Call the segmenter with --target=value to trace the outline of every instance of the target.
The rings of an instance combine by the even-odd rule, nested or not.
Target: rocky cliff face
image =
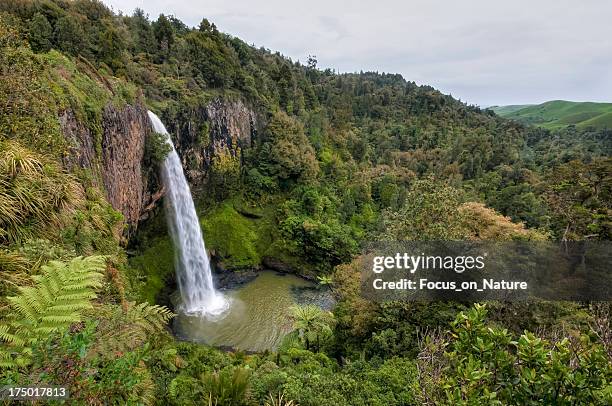
[[[146,110],[142,105],[126,106],[122,109],[118,110],[108,104],[103,112],[103,132],[101,153],[102,157],[102,177],[108,201],[116,209],[122,212],[128,224],[135,227],[142,213],[147,195],[147,180],[143,174],[143,162],[146,140],[151,128]]]
[[[174,136],[175,143],[183,164],[189,182],[196,187],[207,183],[214,168],[229,163],[239,166],[242,160],[242,150],[251,146],[253,139],[257,136],[258,120],[257,115],[253,109],[243,102],[239,100],[230,101],[221,99],[215,99],[207,104],[168,121],[167,125],[170,131]]]
[[[147,209],[150,209],[153,197],[158,198],[160,193],[150,190],[151,182],[147,175],[148,171],[144,167],[145,141],[151,131],[146,109],[143,105],[139,103],[118,108],[109,103],[102,112],[102,133],[98,146],[90,130],[76,119],[73,111],[67,110],[60,117],[60,122],[63,133],[73,146],[71,154],[65,158],[64,165],[69,169],[76,167],[91,169],[93,176],[93,182],[104,190],[110,204],[124,215],[128,235],[136,229],[139,220]]]
[[[73,146],[71,152],[63,161],[68,170],[77,167],[91,169],[94,183],[105,191],[107,199],[113,207],[124,215],[128,237],[135,231],[139,221],[147,216],[148,211],[153,209],[164,192],[157,186],[156,177],[144,164],[145,143],[151,129],[146,109],[141,103],[118,108],[109,103],[103,110],[101,140],[97,140],[88,128],[76,118],[71,110],[65,111],[59,118],[63,133]],[[215,168],[228,164],[238,171],[242,156],[242,150],[249,147],[257,133],[257,114],[243,102],[216,99],[207,104],[168,120],[167,125],[180,155],[188,179],[192,186],[201,186],[206,184]]]

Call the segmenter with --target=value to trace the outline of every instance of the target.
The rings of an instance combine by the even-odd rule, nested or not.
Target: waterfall
[[[167,220],[175,250],[175,267],[181,298],[180,310],[186,313],[198,313],[205,316],[218,316],[224,314],[229,307],[229,302],[223,295],[215,290],[209,260],[207,255],[199,221],[195,208],[190,189],[184,174],[181,162],[168,133],[165,127],[157,115],[149,111],[148,114],[155,132],[165,134],[171,150],[162,165],[162,181],[166,191],[164,203]]]

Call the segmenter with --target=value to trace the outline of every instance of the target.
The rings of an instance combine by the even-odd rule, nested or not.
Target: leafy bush
[[[19,242],[41,233],[49,223],[59,223],[63,211],[75,206],[75,201],[81,199],[79,185],[73,177],[65,173],[56,165],[50,162],[47,158],[24,147],[15,140],[0,141],[0,242],[10,243]]]
[[[204,387],[204,391],[208,394],[209,403],[221,406],[237,406],[246,404],[246,398],[248,387],[250,371],[245,368],[240,367],[226,370],[205,373],[202,377],[202,383]]]
[[[484,324],[487,311],[485,305],[476,305],[468,311],[461,313],[451,325],[451,339],[446,357],[448,365],[445,369],[439,384],[444,388],[445,398],[440,400],[452,404],[506,404],[510,405],[571,404],[609,404],[612,399],[610,384],[612,377],[612,364],[602,345],[585,335],[572,339],[564,338],[556,342],[551,342],[526,332],[515,340],[506,329]]]
[[[172,149],[172,146],[168,142],[168,136],[164,134],[159,133],[152,131],[146,139],[145,146],[145,160],[151,164],[159,164],[163,162]]]

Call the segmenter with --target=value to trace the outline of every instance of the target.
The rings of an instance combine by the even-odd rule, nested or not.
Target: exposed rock
[[[296,273],[294,268],[280,260],[272,257],[267,256],[262,258],[262,265],[266,268],[280,272],[287,273]]]
[[[102,112],[102,132],[100,145],[96,145],[96,141],[90,130],[82,123],[77,120],[72,110],[67,110],[60,115],[59,120],[63,134],[72,146],[71,152],[64,160],[64,166],[69,170],[78,167],[91,169],[94,185],[101,187],[104,191],[107,199],[112,206],[123,214],[126,225],[126,238],[135,230],[139,221],[149,211],[153,209],[163,193],[159,190],[151,190],[154,183],[147,176],[148,172],[144,166],[145,142],[151,131],[146,108],[139,103],[118,108],[109,103]]]
[[[94,142],[92,135],[89,129],[76,119],[73,111],[69,109],[63,112],[59,117],[60,125],[64,136],[71,145],[70,153],[65,156],[63,160],[63,164],[69,171],[76,167],[87,168],[93,169],[96,162],[96,156]]]
[[[250,147],[257,134],[258,121],[256,112],[239,99],[230,101],[218,98],[206,104],[171,119],[167,123],[170,133],[175,134],[175,145],[180,156],[188,179],[192,186],[199,186],[208,183],[211,168],[218,162],[230,160],[239,164],[242,162],[242,149]]]
[[[64,136],[73,145],[71,153],[64,159],[64,166],[70,170],[76,167],[91,169],[94,184],[104,189],[107,199],[114,208],[122,213],[125,219],[127,238],[135,231],[138,221],[148,218],[163,194],[156,181],[144,164],[145,142],[151,130],[146,108],[140,103],[119,108],[109,103],[103,110],[101,141],[97,139],[83,123],[79,122],[71,110],[67,110],[60,115],[59,119]],[[242,161],[242,149],[250,147],[257,133],[258,115],[240,99],[230,101],[218,98],[193,110],[183,110],[173,118],[164,117],[174,141],[190,184],[195,187],[207,184],[212,169],[227,162],[235,163],[237,172]]]
[[[102,176],[107,198],[113,207],[123,213],[126,223],[135,227],[143,211],[147,186],[147,181],[143,176],[143,162],[146,138],[151,130],[146,111],[142,105],[126,105],[121,111],[111,105],[107,105],[103,112],[103,133],[101,149],[102,155]]]
[[[258,275],[258,270],[254,268],[246,269],[239,271],[222,271],[218,268],[214,267],[215,272],[213,275],[215,281],[215,285],[217,289],[222,290],[227,290],[234,289],[247,283],[255,279]]]

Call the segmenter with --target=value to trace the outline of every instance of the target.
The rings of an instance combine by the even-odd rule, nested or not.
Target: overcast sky
[[[612,0],[449,0],[305,0],[298,2],[282,0],[102,0],[115,10],[130,14],[139,6],[154,20],[161,13],[174,15],[190,26],[197,26],[204,16],[222,31],[238,37],[250,44],[267,48],[304,62],[309,54],[316,55],[320,68],[332,68],[342,72],[366,70],[400,73],[408,80],[431,85],[466,102],[481,105],[537,103],[554,99],[602,101],[612,102]]]

